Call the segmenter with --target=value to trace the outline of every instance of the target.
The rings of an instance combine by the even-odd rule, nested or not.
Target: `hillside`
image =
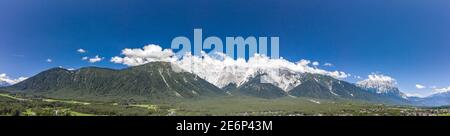
[[[2,89],[13,92],[21,92],[31,94],[49,96],[47,97],[66,98],[93,99],[95,100],[108,99],[128,99],[151,100],[167,100],[181,98],[193,98],[211,96],[220,96],[225,94],[222,90],[193,74],[174,69],[170,63],[160,62],[147,63],[149,64],[119,70],[91,67],[83,68],[72,71],[60,68],[54,68],[40,73],[24,81]]]

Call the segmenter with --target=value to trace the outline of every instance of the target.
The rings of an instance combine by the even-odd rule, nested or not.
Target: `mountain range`
[[[411,97],[410,100],[414,105],[423,106],[446,106],[450,105],[450,92],[440,92],[442,93],[437,93],[430,96],[429,96],[422,98],[415,97]]]
[[[47,70],[16,84],[9,86],[0,88],[0,90],[12,92],[18,92],[36,95],[41,95],[49,97],[94,100],[111,100],[124,99],[147,100],[166,100],[187,99],[208,98],[220,96],[241,95],[270,99],[285,97],[303,97],[335,100],[339,99],[365,101],[380,103],[399,104],[409,104],[429,106],[432,105],[449,105],[450,93],[423,98],[407,97],[393,84],[384,82],[359,82],[355,84],[340,80],[330,76],[321,74],[303,73],[298,73],[283,69],[274,71],[265,69],[252,70],[252,72],[245,71],[246,74],[240,74],[233,72],[225,72],[210,76],[217,76],[213,78],[203,77],[207,74],[198,74],[194,72],[189,72],[170,62],[151,62],[146,64],[127,68],[119,70],[94,67],[88,67],[75,70],[69,70],[61,68],[54,68]],[[208,79],[216,79],[213,81],[208,81]]]
[[[40,73],[22,82],[3,88],[3,90],[48,96],[60,98],[72,98],[98,100],[107,99],[125,99],[148,100],[165,100],[179,98],[193,98],[199,96],[207,96],[226,95],[222,90],[193,74],[185,72],[174,71],[170,63],[162,63],[156,62],[154,63],[118,70],[94,67],[83,68],[76,70],[69,70],[61,68],[54,68]]]

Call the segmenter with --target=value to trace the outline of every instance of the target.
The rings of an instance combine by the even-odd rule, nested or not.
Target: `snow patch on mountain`
[[[433,89],[431,94],[427,96],[417,95],[412,94],[412,96],[414,96],[422,98],[426,98],[430,99],[440,97],[450,97],[450,85],[449,87],[441,88],[437,88]]]
[[[239,86],[251,79],[259,75],[262,75],[262,83],[270,83],[286,91],[288,91],[301,84],[300,80],[303,73],[310,73],[328,75],[337,78],[345,78],[348,76],[346,73],[338,71],[330,72],[310,66],[310,61],[302,60],[296,64],[283,59],[271,59],[268,57],[256,54],[247,61],[240,59],[235,60],[232,58],[220,53],[212,56],[202,52],[202,56],[196,56],[187,54],[181,59],[174,62],[186,71],[193,73],[215,85],[221,88],[231,84],[235,84]]]
[[[0,75],[0,86],[7,86],[15,84],[20,82],[28,78],[26,77],[20,77],[16,79],[11,78],[4,73],[3,73],[1,74]]]
[[[450,93],[450,86],[446,88],[441,88],[435,89],[433,90],[434,94],[439,94]]]
[[[350,75],[341,71],[329,71],[317,68],[317,66],[312,66],[311,61],[307,60],[301,60],[295,63],[282,58],[276,59],[272,59],[266,56],[256,54],[247,60],[241,58],[237,59],[234,59],[222,53],[214,53],[208,54],[202,51],[201,56],[195,56],[188,53],[182,56],[175,56],[171,49],[163,49],[157,45],[148,45],[141,49],[124,49],[122,52],[123,57],[117,56],[111,58],[111,62],[118,63],[130,66],[142,65],[151,62],[158,61],[171,62],[184,70],[195,74],[209,82],[221,88],[231,84],[235,84],[239,86],[251,79],[259,75],[262,75],[262,82],[270,83],[286,91],[288,91],[301,84],[300,79],[303,73],[308,73],[325,75],[340,79],[349,77]]]
[[[375,93],[382,94],[390,93],[393,91],[398,90],[397,85],[397,83],[395,79],[391,77],[385,75],[379,74],[370,74],[372,75],[368,75],[368,78],[364,80],[357,82],[357,86],[368,89],[374,90],[377,92]]]

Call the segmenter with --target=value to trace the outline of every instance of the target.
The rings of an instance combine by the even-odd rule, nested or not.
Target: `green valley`
[[[349,101],[344,100],[338,101],[323,100],[319,99],[286,97],[275,99],[266,99],[242,96],[231,96],[190,100],[181,100],[177,102],[167,102],[153,103],[146,101],[134,101],[134,100],[115,102],[90,102],[71,100],[29,97],[18,95],[2,93],[0,96],[0,115],[15,116],[215,116],[219,115],[226,116],[422,116],[449,115],[448,108],[435,109],[404,106],[393,106],[363,102]]]

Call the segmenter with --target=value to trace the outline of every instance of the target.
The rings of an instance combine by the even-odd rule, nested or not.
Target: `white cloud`
[[[404,94],[408,97],[418,97],[422,98],[427,97],[427,95],[416,93],[406,93]]]
[[[3,73],[1,74],[0,75],[0,82],[5,82],[9,84],[10,85],[12,85],[27,79],[29,77],[20,77],[16,79],[11,78],[4,73]]]
[[[450,86],[446,88],[443,88],[435,89],[434,88],[433,93],[443,93],[450,92]]]
[[[416,84],[415,87],[418,89],[423,89],[427,87],[425,86],[420,84]]]
[[[80,48],[80,49],[77,50],[77,52],[82,53],[86,53],[86,50]]]
[[[94,63],[102,61],[104,58],[100,57],[98,56],[100,55],[97,55],[93,58],[89,58],[89,60],[87,60],[91,63]]]
[[[330,67],[334,65],[331,63],[325,63],[324,66],[327,66]]]
[[[296,63],[299,63],[297,64],[304,65],[308,65],[312,62],[311,61],[303,59],[302,59]]]
[[[99,56],[100,55],[97,55],[91,58],[87,57],[86,56],[81,58],[81,60],[86,61],[88,61],[90,63],[94,63],[102,61],[104,58]]]
[[[358,79],[362,79],[362,77],[360,76],[354,75],[353,78]]]
[[[116,56],[112,58],[111,57],[111,62],[117,63],[121,63],[130,66],[135,66],[145,64],[150,62],[159,61],[163,61],[167,62],[171,61],[171,62],[176,60],[176,59],[172,50],[168,49],[163,49],[158,45],[151,44],[146,46],[145,46],[141,49],[131,49],[127,48],[123,50],[121,54],[125,56],[123,57]]]
[[[311,64],[314,66],[316,66],[320,65],[319,62],[315,61]]]
[[[125,65],[132,66],[141,65],[139,64],[134,64],[126,63],[124,62],[124,58],[117,56],[113,57],[112,57],[110,61],[114,63],[123,63]]]
[[[46,62],[51,63],[53,60],[49,58],[46,60]]]

